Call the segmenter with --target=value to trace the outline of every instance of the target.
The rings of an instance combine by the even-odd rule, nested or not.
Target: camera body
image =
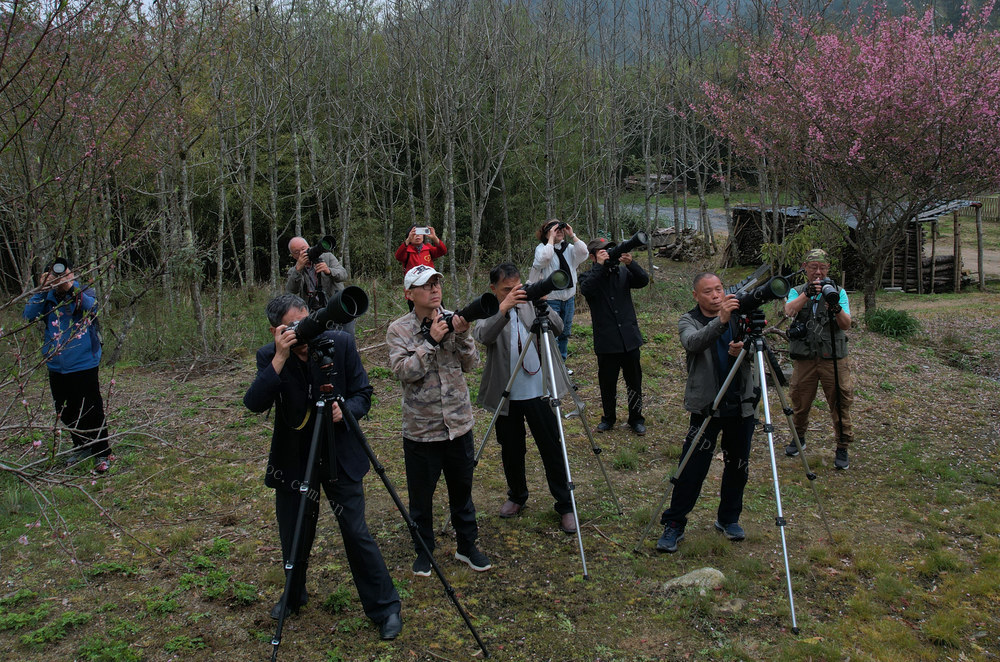
[[[321,257],[324,253],[331,252],[336,248],[336,238],[330,234],[321,238],[316,245],[309,248],[307,252],[307,256],[310,262],[315,265],[319,262]]]
[[[840,290],[832,279],[828,278],[824,278],[817,283],[809,283],[807,290],[807,295],[811,297],[818,295],[831,306],[838,305],[840,296]]]
[[[796,320],[790,326],[787,333],[789,340],[804,340],[808,335],[808,326],[803,322]]]

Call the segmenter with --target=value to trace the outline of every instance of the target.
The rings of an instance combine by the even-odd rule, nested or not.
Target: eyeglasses
[[[442,282],[439,278],[434,280],[429,282],[421,285],[414,286],[413,289],[421,289],[425,291],[431,291],[435,289],[442,289]]]

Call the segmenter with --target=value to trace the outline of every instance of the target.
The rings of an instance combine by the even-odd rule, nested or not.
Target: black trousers
[[[504,472],[508,487],[508,498],[513,502],[523,506],[527,501],[529,493],[525,475],[526,437],[525,420],[529,426],[542,461],[550,493],[555,499],[554,509],[561,515],[572,512],[572,505],[555,415],[549,404],[539,397],[527,400],[510,400],[508,414],[499,416],[496,422],[497,439],[501,445],[501,454]]]
[[[342,475],[338,481],[324,481],[320,484],[330,503],[339,525],[350,570],[365,613],[378,624],[391,614],[400,612],[400,600],[380,551],[366,524],[364,490],[362,481],[352,481]],[[307,500],[307,506],[288,605],[294,608],[299,605],[305,593],[305,572],[315,536],[319,511],[320,491],[313,485]],[[284,560],[290,558],[296,522],[301,501],[301,493],[276,490],[275,497],[276,513]]]
[[[687,464],[675,483],[669,508],[661,515],[661,524],[672,523],[683,530],[687,522],[687,515],[693,508],[699,495],[713,457],[718,433],[722,431],[723,469],[717,518],[722,525],[738,522],[743,506],[743,496],[748,477],[748,463],[752,436],[756,421],[754,417],[713,417]],[[694,441],[694,437],[704,420],[704,415],[691,414],[690,427],[683,446],[682,458]]]
[[[101,394],[98,373],[99,367],[65,374],[49,371],[49,381],[55,409],[64,425],[69,428],[75,449],[87,446],[91,454],[106,458],[110,453],[103,401]]]
[[[452,523],[455,528],[458,551],[466,553],[474,544],[478,537],[475,508],[471,497],[474,465],[472,430],[452,440],[429,442],[420,442],[404,439],[404,455],[410,514],[416,524],[420,535],[430,551],[435,549],[433,525],[433,495],[440,476],[444,474],[447,490]],[[419,552],[421,548],[414,540],[415,549]]]
[[[616,409],[617,391],[619,372],[623,376],[626,386],[628,413],[628,423],[632,425],[645,422],[642,412],[642,375],[640,361],[640,348],[621,353],[597,353],[598,375],[603,412],[602,421],[612,424],[616,423]]]

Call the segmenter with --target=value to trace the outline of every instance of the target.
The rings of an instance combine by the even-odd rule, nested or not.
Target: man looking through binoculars
[[[803,449],[810,410],[817,391],[817,384],[821,384],[829,407],[837,442],[834,466],[837,470],[849,468],[848,448],[853,439],[850,409],[853,402],[853,381],[851,368],[848,358],[847,338],[844,332],[852,326],[847,292],[842,288],[838,289],[828,277],[830,262],[828,254],[823,249],[813,248],[805,254],[802,265],[807,281],[806,286],[790,289],[784,309],[785,315],[795,319],[789,330],[789,353],[793,361],[793,372],[790,382],[789,396],[794,412],[793,421]],[[786,447],[786,456],[797,456],[799,451],[793,442]]]

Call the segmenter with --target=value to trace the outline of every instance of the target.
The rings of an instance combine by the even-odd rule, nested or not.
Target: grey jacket
[[[687,411],[704,415],[708,413],[720,389],[728,369],[720,379],[717,368],[718,359],[715,350],[716,341],[725,333],[727,325],[721,323],[718,317],[707,318],[697,306],[679,318],[678,328],[681,344],[687,352],[687,364],[688,376],[685,389],[684,407]],[[752,357],[748,355],[744,358],[736,378],[740,380],[742,388],[739,397],[742,417],[753,416],[759,394],[751,375]]]
[[[348,277],[347,271],[341,264],[333,253],[328,252],[321,254],[320,259],[330,268],[330,274],[320,274],[318,284],[327,300],[337,292],[345,288],[344,282]],[[314,267],[310,266],[300,271],[293,265],[288,271],[285,289],[287,293],[296,294],[309,303],[310,292],[317,290],[316,276]]]
[[[490,318],[478,321],[473,330],[473,337],[487,347],[487,356],[476,404],[488,410],[495,410],[502,398],[503,392],[510,378],[511,349],[508,332],[510,317],[499,312]],[[522,303],[511,310],[520,316],[521,321],[529,330],[535,319],[534,306],[528,303]],[[572,388],[564,369],[556,368],[555,373],[556,382],[561,396],[565,394]],[[563,322],[559,315],[549,307],[548,317],[551,330],[557,335],[563,330]],[[499,414],[507,415],[509,406],[505,405]],[[550,342],[554,343],[554,339],[550,335]],[[553,356],[560,356],[556,350]]]

